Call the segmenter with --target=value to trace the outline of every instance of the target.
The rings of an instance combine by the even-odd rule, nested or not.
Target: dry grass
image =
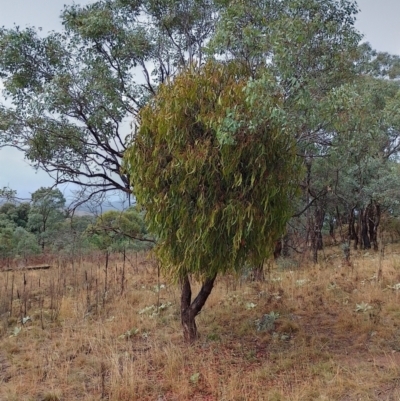
[[[59,400],[247,400],[291,401],[308,400],[400,400],[400,290],[388,288],[400,282],[400,256],[393,248],[384,258],[372,252],[359,254],[352,267],[342,266],[339,249],[326,251],[326,260],[317,266],[281,267],[273,266],[264,283],[247,282],[230,276],[220,278],[198,321],[201,338],[195,346],[188,348],[182,341],[179,314],[179,288],[166,284],[158,291],[156,264],[143,255],[126,266],[123,274],[121,260],[111,260],[106,276],[102,260],[56,267],[46,271],[0,273],[0,401],[44,400]],[[256,320],[272,312],[279,315],[271,331],[256,331]],[[381,280],[375,279],[380,265],[383,273]],[[33,319],[21,325],[21,318],[27,316]]]

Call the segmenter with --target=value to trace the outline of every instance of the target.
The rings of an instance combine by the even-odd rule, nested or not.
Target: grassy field
[[[380,253],[360,252],[353,260],[352,266],[344,265],[341,250],[331,248],[317,266],[284,262],[271,263],[265,282],[254,282],[231,276],[219,277],[214,290],[197,320],[201,339],[191,348],[183,343],[179,313],[179,288],[158,277],[156,263],[147,255],[134,256],[124,265],[121,259],[111,259],[106,272],[103,258],[71,264],[52,263],[52,268],[47,270],[0,272],[0,401],[44,400],[149,400],[158,401],[189,400],[267,400],[271,401],[324,400],[400,400],[400,255],[397,248],[387,249],[384,258]]]

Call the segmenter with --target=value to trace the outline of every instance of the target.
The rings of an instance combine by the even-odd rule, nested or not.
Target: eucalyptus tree
[[[52,238],[50,251],[54,253],[65,257],[69,257],[73,262],[77,257],[78,259],[83,255],[88,254],[93,251],[93,247],[87,234],[87,229],[95,220],[95,216],[91,215],[78,215],[74,214],[73,216],[67,216],[65,219],[58,221],[54,237]]]
[[[66,201],[63,195],[59,189],[46,188],[42,187],[32,194],[32,202],[27,225],[30,231],[36,234],[39,243],[43,253],[46,245],[54,238],[54,234],[58,227],[65,219],[65,215],[64,210]]]
[[[19,227],[26,227],[28,221],[30,209],[30,205],[27,201],[19,204],[7,202],[0,206],[0,216],[3,215],[11,221],[15,223]]]
[[[317,261],[317,252],[322,246],[322,230],[327,218],[333,223],[345,209],[347,214],[365,215],[358,226],[364,233],[364,242],[368,248],[370,243],[377,244],[376,236],[380,209],[394,204],[397,198],[382,195],[391,188],[398,188],[391,160],[398,154],[399,140],[398,123],[395,119],[398,103],[395,96],[398,89],[398,83],[387,81],[400,75],[400,57],[374,51],[369,44],[359,44],[362,37],[354,27],[358,9],[354,1],[293,0],[273,1],[266,0],[259,2],[235,2],[236,6],[224,10],[210,45],[211,49],[225,59],[240,60],[254,70],[261,65],[265,65],[278,81],[287,118],[287,124],[297,142],[299,155],[303,158],[307,173],[301,184],[302,196],[296,203],[297,210],[290,224],[304,240],[313,249],[314,261]],[[355,172],[361,162],[364,168],[356,186]],[[370,234],[366,235],[367,225]]]
[[[12,203],[15,201],[17,193],[17,191],[12,189],[8,187],[2,187],[4,188],[0,188],[0,199],[4,200],[7,202]]]
[[[210,44],[211,51],[226,59],[243,61],[251,69],[257,69],[259,65],[267,66],[270,73],[274,75],[283,94],[283,106],[287,112],[288,124],[297,140],[302,146],[301,151],[308,155],[307,145],[324,144],[330,139],[326,128],[330,120],[321,118],[321,101],[327,97],[331,91],[345,83],[353,81],[359,71],[359,63],[361,55],[359,44],[362,37],[354,26],[358,10],[356,2],[349,0],[284,0],[280,1],[270,0],[261,1],[231,2],[231,6],[223,10],[216,32]]]
[[[29,256],[40,253],[40,248],[36,236],[20,226],[18,226],[7,218],[3,215],[0,215],[0,258],[5,260],[8,265],[12,259],[16,260],[22,258],[26,261]]]
[[[371,77],[360,77],[354,84],[340,89],[335,95],[340,101],[334,100],[330,103],[334,106],[331,111],[336,117],[334,128],[339,133],[334,139],[328,157],[325,161],[318,161],[319,165],[325,164],[316,182],[324,182],[331,190],[331,206],[339,207],[348,217],[349,229],[349,238],[353,240],[355,247],[378,249],[378,242],[377,233],[383,211],[395,212],[400,199],[398,195],[400,184],[396,162],[400,148],[400,122],[399,115],[400,84],[396,81]]]
[[[18,198],[15,190],[5,187],[0,192],[0,198],[2,197],[7,201],[0,206],[0,257],[10,263],[11,258],[16,258],[21,257],[26,259],[29,256],[36,253],[39,249],[36,238],[33,234],[25,230],[29,218],[30,204],[26,202],[21,203],[17,203]]]
[[[307,172],[303,182],[299,183],[302,190],[302,198],[295,203],[297,208],[290,226],[302,231],[301,236],[306,244],[311,243],[315,255],[321,241],[321,227],[324,221],[322,198],[327,195],[326,187],[313,190],[313,166],[315,161],[327,155],[332,144],[332,139],[338,134],[332,128],[333,115],[328,113],[332,93],[345,84],[352,83],[360,72],[361,64],[366,65],[365,49],[361,50],[359,46],[361,38],[354,25],[358,9],[355,1],[345,0],[336,1],[314,0],[285,0],[281,1],[265,0],[260,2],[235,2],[236,6],[228,8],[221,13],[221,20],[217,27],[216,33],[210,44],[212,49],[226,59],[240,60],[253,70],[263,64],[276,79],[283,101],[282,107],[286,114],[286,126],[297,142],[297,152],[302,158]],[[263,103],[263,99],[259,97],[257,104]]]
[[[5,215],[0,215],[0,255],[1,259],[6,260],[7,264],[9,264],[10,260],[14,253],[14,246],[13,235],[15,228],[15,224],[8,219]]]
[[[398,195],[400,182],[396,160],[400,149],[399,91],[400,87],[398,81],[391,81],[384,77],[375,77],[368,74],[357,76],[352,82],[344,84],[334,89],[320,104],[321,120],[329,121],[328,129],[331,134],[330,141],[326,145],[314,148],[314,161],[308,165],[304,189],[312,203],[304,216],[297,214],[291,225],[302,231],[305,238],[309,235],[315,263],[317,259],[317,251],[322,248],[322,229],[330,233],[335,241],[334,232],[335,226],[339,229],[341,242],[354,241],[354,248],[378,248],[378,230],[383,213],[397,214],[399,199]],[[299,210],[306,203],[304,195]]]
[[[356,54],[355,48],[360,38],[353,26],[357,6],[349,0],[264,0],[260,1],[190,0],[100,0],[86,6],[73,5],[65,8],[62,14],[64,31],[60,33],[52,32],[45,36],[35,28],[0,30],[0,75],[5,85],[5,94],[13,106],[2,106],[0,110],[0,146],[13,146],[21,149],[34,166],[42,168],[52,176],[57,184],[71,182],[89,190],[87,196],[117,190],[130,195],[129,177],[121,167],[121,159],[127,147],[128,123],[136,121],[137,113],[157,92],[157,86],[193,62],[201,64],[208,58],[228,58],[244,62],[252,71],[267,64],[284,90],[285,108],[291,111],[289,124],[300,141],[307,137],[316,140],[322,136],[321,121],[313,121],[313,109],[325,92],[340,80],[350,77]]]
[[[123,251],[130,248],[149,249],[154,245],[155,240],[148,236],[143,216],[136,207],[131,207],[124,211],[110,210],[98,216],[93,223],[87,228],[86,233],[94,245],[103,250],[110,250]]]
[[[13,146],[23,151],[27,159],[37,168],[42,168],[54,178],[56,184],[69,183],[77,184],[84,189],[83,200],[118,189],[127,195],[131,193],[129,177],[121,168],[121,160],[126,149],[130,123],[134,121],[140,108],[156,93],[158,84],[174,74],[195,58],[200,64],[203,59],[203,48],[214,29],[215,6],[212,0],[173,1],[169,0],[100,0],[86,6],[73,5],[65,8],[62,14],[63,32],[51,32],[44,36],[42,32],[33,28],[0,29],[0,76],[4,84],[4,94],[12,105],[0,107],[0,146]]]
[[[146,210],[146,219],[150,230],[158,239],[157,250],[164,271],[181,283],[181,318],[185,340],[192,342],[197,336],[195,318],[201,310],[212,290],[217,274],[231,270],[240,272],[246,261],[256,265],[271,253],[275,241],[282,233],[290,214],[290,201],[297,189],[297,178],[301,171],[295,153],[295,143],[284,127],[285,117],[281,108],[282,100],[273,77],[265,73],[259,82],[249,81],[250,70],[240,63],[226,63],[210,62],[199,68],[193,66],[170,82],[161,86],[157,95],[140,113],[140,126],[126,155],[126,167],[130,173],[137,200]],[[192,300],[190,274],[202,281],[202,286],[197,296]],[[263,96],[264,102],[256,107],[254,101],[259,96]]]
[[[18,227],[14,230],[13,234],[14,254],[16,258],[24,259],[26,264],[29,257],[40,253],[41,249],[38,244],[36,236],[28,231],[22,227]]]

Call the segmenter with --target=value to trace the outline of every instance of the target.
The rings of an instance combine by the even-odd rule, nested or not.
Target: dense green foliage
[[[273,91],[274,83],[272,77],[263,90],[264,100],[262,107],[258,108],[253,103],[254,88],[247,72],[240,64],[209,63],[200,68],[192,67],[159,89],[158,95],[140,113],[140,126],[126,160],[138,202],[146,208],[146,218],[150,229],[159,239],[158,251],[166,270],[174,273],[175,277],[181,277],[188,273],[211,277],[219,272],[241,269],[248,259],[253,263],[259,263],[270,254],[275,240],[281,235],[290,216],[290,204],[297,187],[297,178],[301,170],[296,158],[294,141],[282,124],[280,95]]]
[[[43,250],[44,250],[46,244],[54,234],[53,231],[57,229],[57,226],[64,220],[63,211],[66,200],[59,189],[51,189],[42,187],[32,194],[32,203],[27,224],[31,232],[35,233]]]
[[[329,103],[330,111],[333,117],[329,126],[330,138],[326,145],[316,149],[318,158],[309,163],[308,189],[311,199],[314,203],[310,211],[312,221],[320,220],[317,224],[320,230],[329,226],[331,230],[340,223],[349,223],[349,230],[342,233],[340,241],[355,240],[355,248],[359,243],[362,249],[370,248],[372,240],[377,248],[377,238],[373,238],[380,223],[380,218],[383,213],[392,218],[399,215],[399,202],[398,191],[400,187],[397,159],[399,148],[399,139],[400,127],[398,118],[399,96],[399,83],[372,77],[359,77],[354,83],[344,85],[333,92]],[[372,207],[377,208],[375,216],[366,216],[365,212]],[[361,242],[362,230],[370,232]]]
[[[143,250],[150,249],[155,241],[147,236],[147,230],[144,223],[143,215],[136,208],[132,207],[124,211],[110,210],[97,217],[96,221],[87,228],[87,233],[90,237],[90,241],[98,248],[104,250],[116,250],[120,251],[127,250]]]
[[[155,241],[148,237],[142,214],[134,208],[130,208],[124,211],[110,210],[98,215],[71,215],[65,205],[65,199],[63,195],[58,189],[40,188],[32,194],[31,202],[16,203],[16,191],[7,190],[14,195],[13,201],[0,204],[0,264],[21,261],[26,264],[29,257],[43,253],[47,254],[51,253],[66,257],[77,257],[98,250],[110,252],[119,252],[127,250],[135,251],[149,249]]]

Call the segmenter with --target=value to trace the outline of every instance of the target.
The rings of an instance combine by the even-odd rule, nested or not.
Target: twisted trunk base
[[[211,292],[216,278],[216,275],[205,280],[198,294],[195,299],[191,302],[192,294],[190,281],[188,274],[181,280],[181,320],[185,342],[191,343],[195,342],[198,337],[198,333],[195,318],[200,312]]]

